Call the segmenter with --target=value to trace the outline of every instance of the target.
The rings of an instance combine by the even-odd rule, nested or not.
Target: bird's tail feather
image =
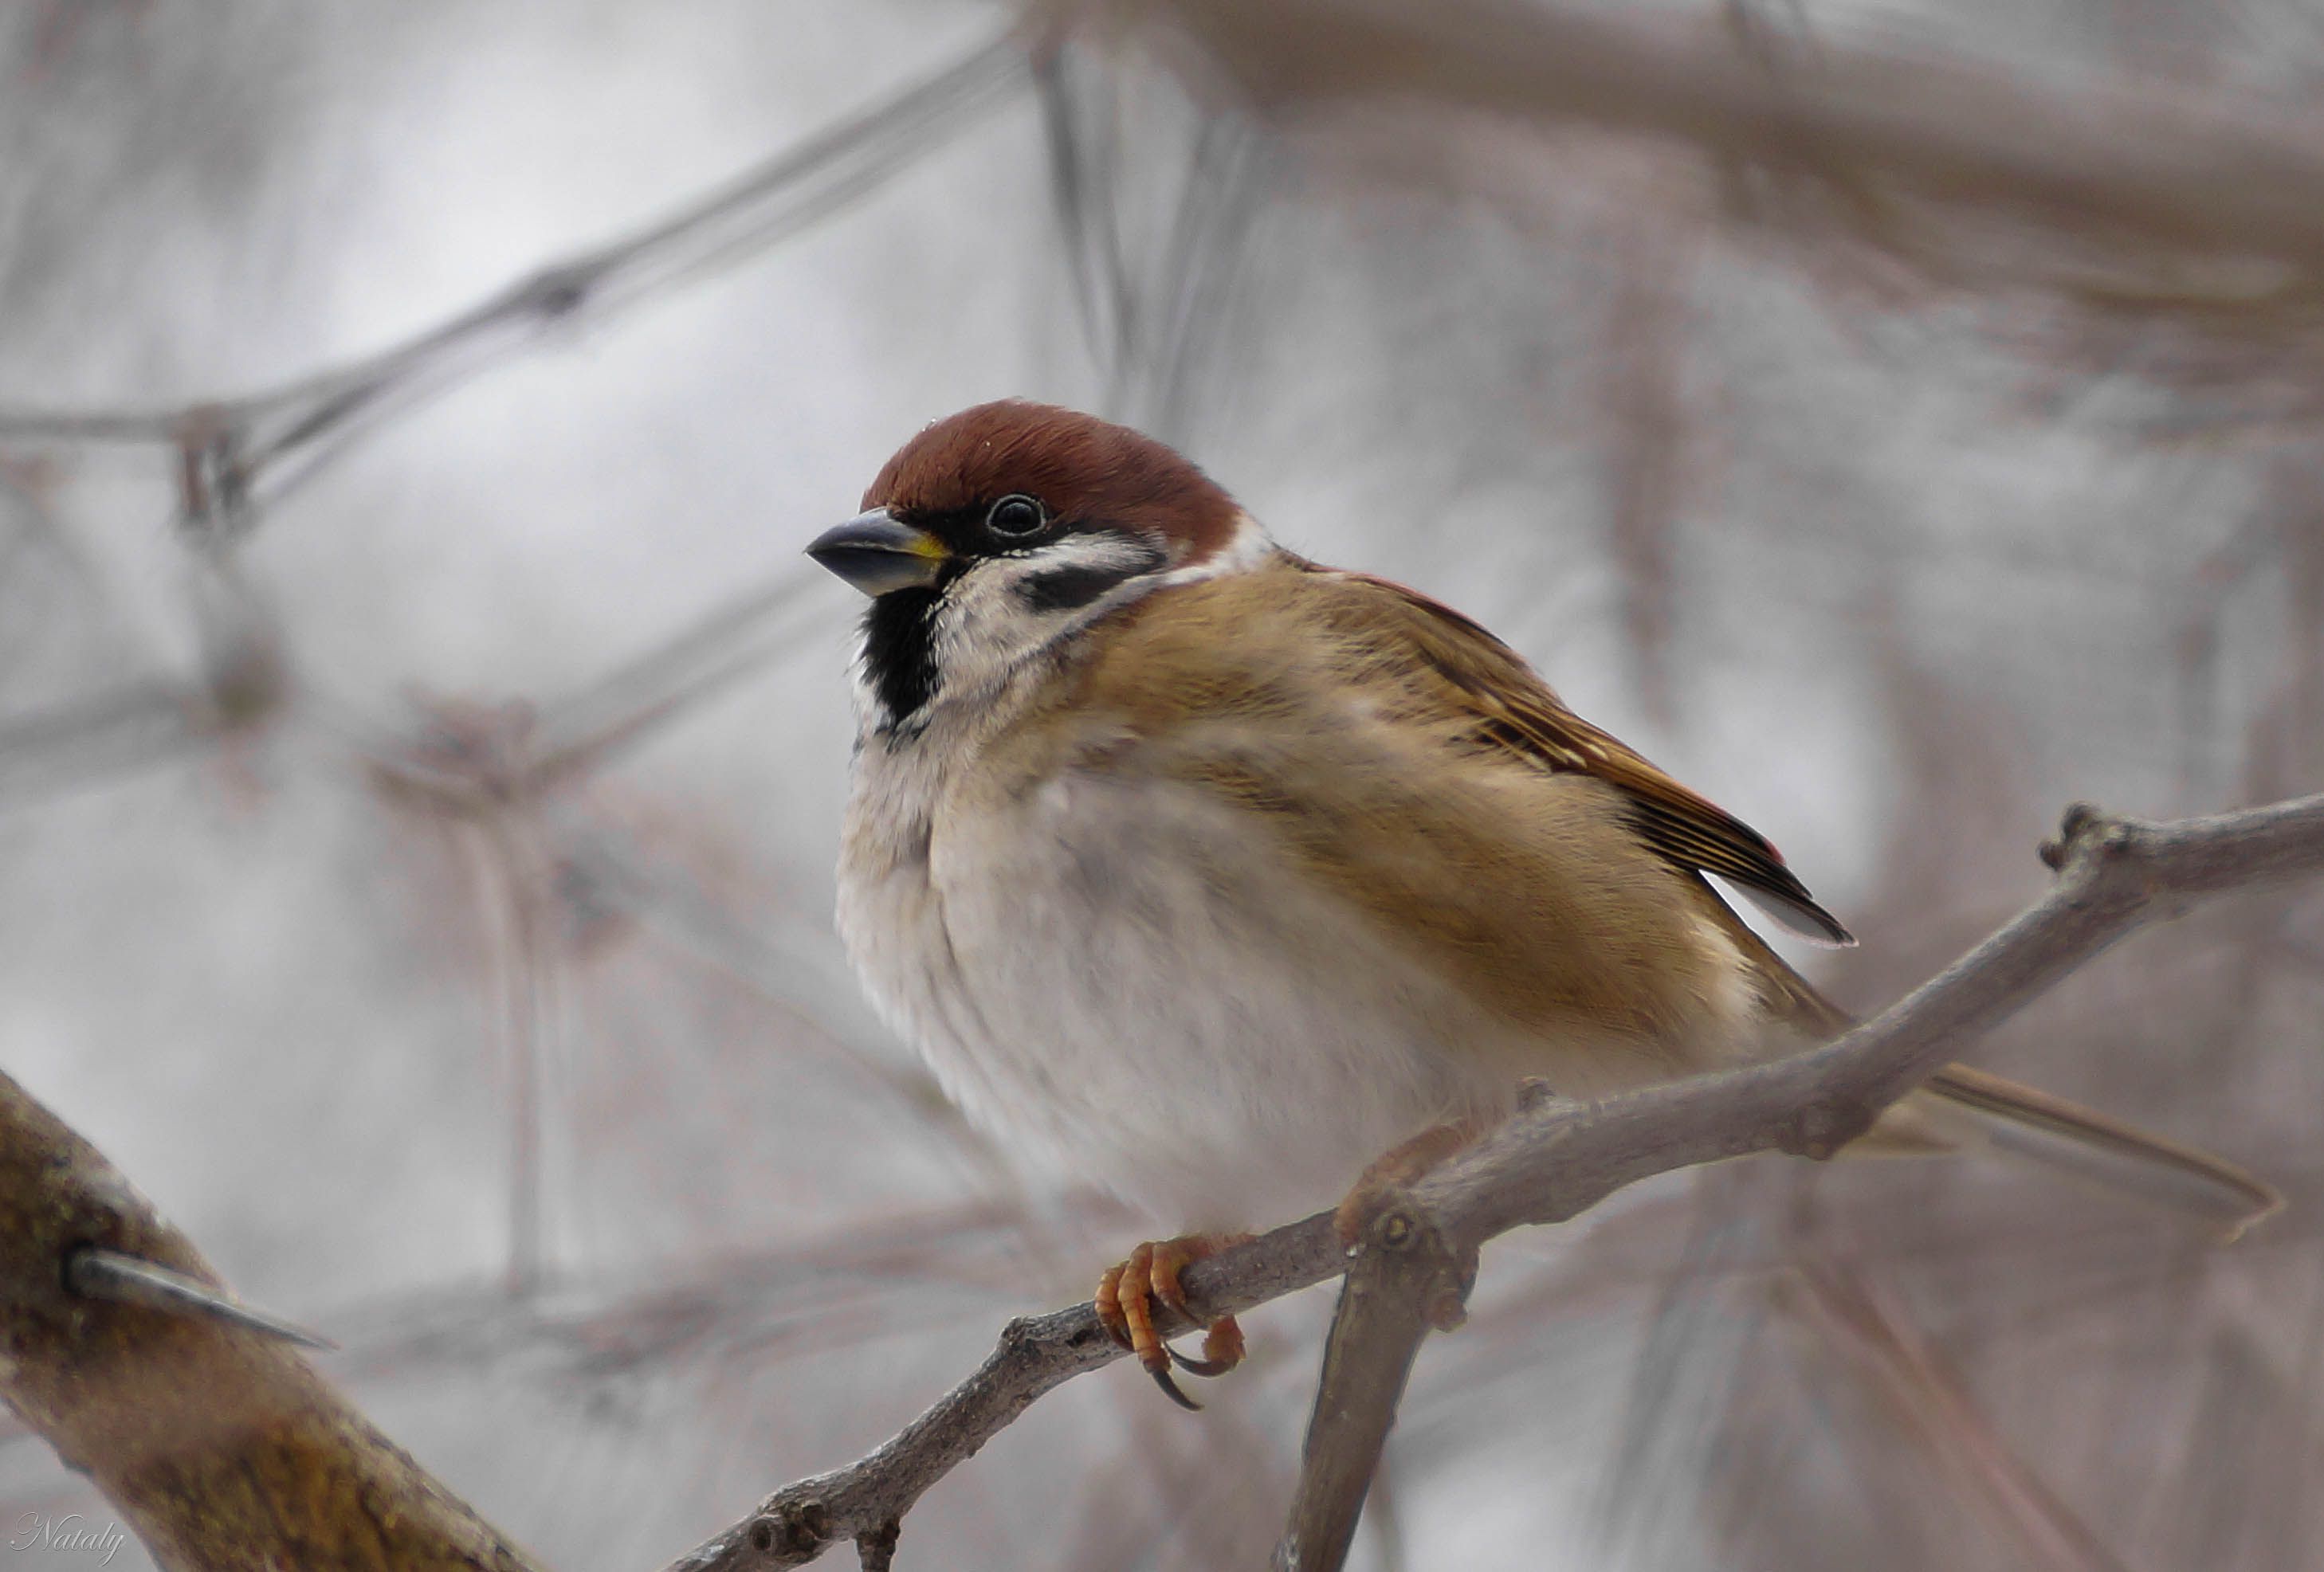
[[[1891,1109],[1859,1144],[1868,1153],[1910,1153],[1982,1145],[2213,1223],[2230,1239],[2281,1208],[2282,1196],[2264,1181],[2223,1158],[2119,1121],[2065,1099],[1969,1066],[1953,1064],[1935,1073],[1923,1089]]]

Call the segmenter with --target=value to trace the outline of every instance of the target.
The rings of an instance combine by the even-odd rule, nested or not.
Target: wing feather
[[[1833,945],[1853,945],[1854,936],[1814,899],[1770,841],[1682,784],[1610,734],[1574,714],[1515,652],[1474,621],[1406,586],[1369,575],[1320,568],[1312,569],[1378,592],[1418,625],[1417,647],[1441,675],[1458,687],[1480,715],[1479,739],[1521,753],[1550,769],[1590,774],[1620,790],[1629,801],[1632,821],[1647,846],[1672,864],[1728,879],[1789,930]]]

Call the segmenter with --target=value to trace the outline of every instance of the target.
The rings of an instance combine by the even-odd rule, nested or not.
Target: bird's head
[[[1162,583],[1238,567],[1269,549],[1264,534],[1222,488],[1183,455],[1139,432],[1075,411],[1018,400],[978,405],[929,426],[895,453],[865,492],[859,516],[825,533],[807,548],[815,560],[873,599],[865,624],[864,677],[883,729],[911,719],[943,688],[968,688]]]

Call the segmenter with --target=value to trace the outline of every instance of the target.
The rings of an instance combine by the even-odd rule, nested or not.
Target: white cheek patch
[[[1140,538],[1102,532],[1069,536],[1039,549],[982,561],[956,579],[945,592],[933,627],[940,691],[970,692],[1003,675],[1063,636],[1159,581],[1153,575],[1164,561],[1159,548]]]

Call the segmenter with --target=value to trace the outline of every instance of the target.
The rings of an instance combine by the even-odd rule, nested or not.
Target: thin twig
[[[587,685],[543,706],[530,740],[529,784],[544,788],[601,767],[731,684],[795,648],[807,625],[800,613],[813,607],[824,576],[796,566],[703,613],[677,633],[594,678]]]
[[[180,1314],[206,1316],[318,1351],[335,1351],[337,1344],[285,1319],[248,1305],[231,1293],[185,1273],[114,1250],[90,1246],[73,1250],[65,1260],[66,1286],[81,1297],[124,1304],[136,1304]]]
[[[0,719],[0,803],[52,795],[56,790],[166,764],[194,752],[210,740],[198,694],[183,685],[152,678],[99,694],[48,712]]]
[[[526,1295],[540,1286],[548,1258],[545,1217],[548,1080],[556,1028],[556,948],[544,911],[547,878],[533,828],[515,807],[483,814],[467,826],[486,917],[492,926],[502,1001],[502,1059],[509,1081],[510,1124],[507,1289],[513,1295]]]
[[[1777,1282],[1782,1302],[1801,1316],[1887,1406],[1909,1440],[2000,1527],[2031,1567],[2048,1567],[2065,1572],[2129,1572],[2126,1565],[2093,1529],[2065,1505],[2038,1473],[2003,1442],[1941,1359],[1863,1276],[1837,1261],[1809,1257]]]
[[[975,1372],[891,1439],[853,1466],[797,1483],[769,1498],[756,1512],[671,1566],[673,1572],[801,1565],[833,1545],[899,1520],[929,1486],[974,1453],[1045,1393],[1072,1378],[1111,1363],[1121,1354],[1087,1301],[1069,1309],[1010,1322],[993,1352]],[[1237,1312],[1336,1275],[1346,1264],[1328,1215],[1319,1214],[1212,1258],[1186,1273],[1190,1288],[1199,1281],[1198,1312],[1207,1319]],[[1172,1320],[1176,1330],[1196,1329]]]

